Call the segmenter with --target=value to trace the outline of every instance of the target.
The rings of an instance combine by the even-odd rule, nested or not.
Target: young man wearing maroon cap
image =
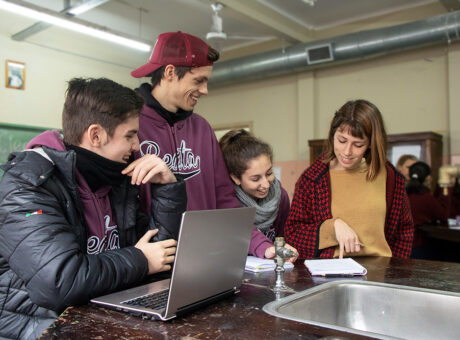
[[[144,83],[136,90],[143,96],[145,103],[140,116],[139,138],[141,143],[138,155],[154,154],[163,159],[177,177],[185,180],[188,199],[187,210],[196,210],[234,208],[241,206],[235,195],[234,188],[227,171],[217,139],[212,128],[204,118],[192,111],[200,98],[208,93],[207,84],[212,72],[212,64],[219,59],[219,53],[199,38],[179,31],[160,34],[148,63],[130,73],[135,77],[151,77],[151,84]],[[271,241],[254,227],[249,252],[258,257],[273,258],[275,249]],[[148,198],[150,189],[147,185],[141,195]],[[150,204],[146,199],[144,204]]]

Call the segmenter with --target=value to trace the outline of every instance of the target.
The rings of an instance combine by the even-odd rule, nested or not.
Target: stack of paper
[[[246,271],[255,272],[272,271],[275,269],[276,265],[273,259],[263,259],[252,256],[247,256],[247,259],[245,269]],[[284,267],[285,269],[292,268],[294,267],[293,263],[287,262],[285,262]]]
[[[309,260],[305,260],[305,264],[312,276],[337,277],[343,276],[366,275],[367,269],[361,265],[351,258],[346,258],[342,259],[329,259]]]

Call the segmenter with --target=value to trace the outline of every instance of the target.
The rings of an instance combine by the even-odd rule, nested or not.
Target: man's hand
[[[159,184],[164,184],[168,183],[177,182],[177,179],[168,167],[165,162],[155,155],[147,154],[129,164],[121,173],[131,177],[131,185],[139,185],[147,183],[147,182]]]
[[[150,240],[154,235],[158,233],[158,229],[147,231],[140,240],[136,243],[135,247],[141,250],[144,255],[148,260],[149,274],[170,270],[171,268],[171,263],[173,263],[175,256],[177,241],[173,239],[170,239],[151,243]]]
[[[363,244],[359,240],[358,236],[354,231],[347,223],[340,219],[336,219],[334,223],[336,238],[339,243],[339,258],[342,260],[344,253],[359,252]]]

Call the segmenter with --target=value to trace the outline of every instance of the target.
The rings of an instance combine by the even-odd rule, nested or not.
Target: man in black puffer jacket
[[[63,113],[63,137],[56,131],[47,131],[33,139],[24,152],[10,154],[8,163],[2,166],[4,174],[0,184],[0,338],[36,339],[67,306],[87,303],[92,298],[140,283],[148,274],[169,270],[174,259],[181,216],[186,208],[185,182],[178,182],[165,163],[152,154],[130,163],[131,152],[139,150],[138,129],[138,117],[143,101],[134,91],[107,79],[96,79],[74,79],[69,82]],[[151,216],[143,215],[139,208],[138,185],[152,182]]]

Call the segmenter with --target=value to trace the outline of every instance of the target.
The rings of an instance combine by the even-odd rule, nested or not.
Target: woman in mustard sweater
[[[298,180],[285,229],[285,240],[297,249],[301,258],[321,257],[326,258],[349,256],[393,256],[407,258],[411,252],[414,228],[407,196],[404,189],[404,177],[386,160],[387,138],[381,113],[375,105],[365,100],[356,100],[345,103],[335,114],[330,126],[326,152],[308,168],[304,172]]]

